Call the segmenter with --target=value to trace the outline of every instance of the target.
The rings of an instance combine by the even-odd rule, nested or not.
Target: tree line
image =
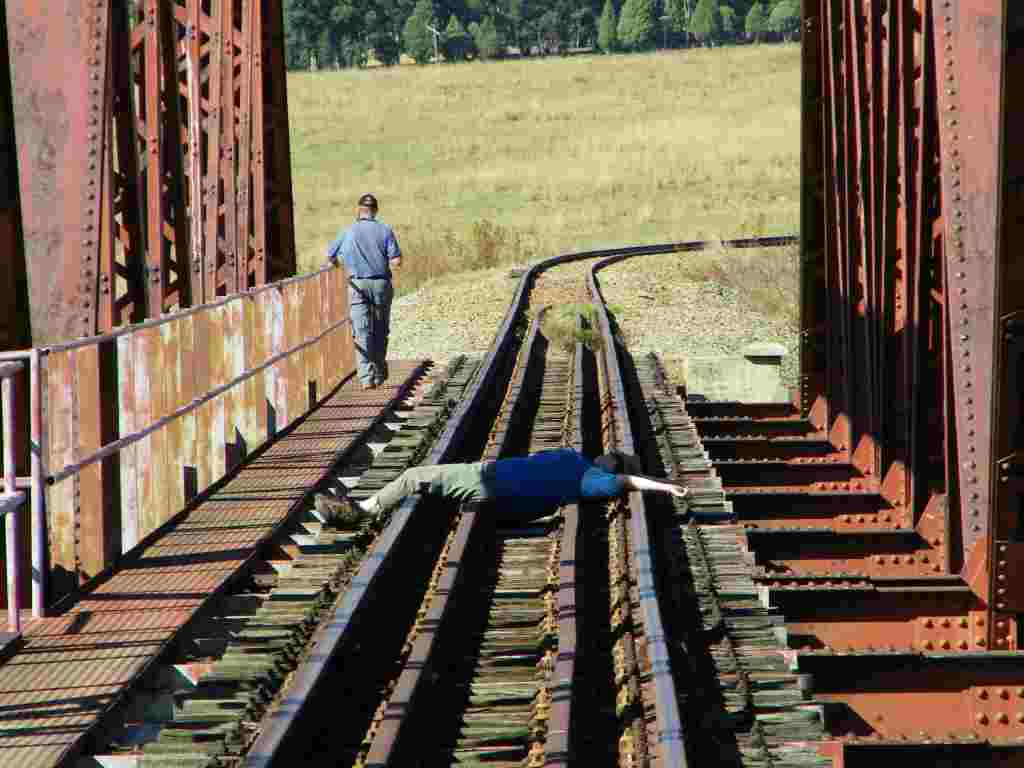
[[[655,47],[678,47],[794,39],[800,29],[800,0],[284,0],[284,12],[287,66],[292,69],[366,66],[371,58],[385,65],[397,65],[403,52],[418,63],[554,54],[589,48],[606,52],[648,50]]]

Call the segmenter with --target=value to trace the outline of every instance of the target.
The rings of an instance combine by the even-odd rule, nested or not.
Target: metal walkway
[[[398,361],[391,364],[392,379],[377,391],[360,392],[353,378],[289,432],[243,466],[222,488],[125,562],[110,577],[56,617],[26,621],[23,647],[0,667],[0,767],[33,768],[58,765],[98,723],[101,715],[172,641],[179,630],[207,603],[248,560],[255,557],[260,544],[268,539],[344,451],[381,417],[384,408],[402,397],[421,365]]]

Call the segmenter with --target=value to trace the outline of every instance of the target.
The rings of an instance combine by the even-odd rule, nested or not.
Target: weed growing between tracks
[[[351,220],[357,195],[371,189],[381,198],[381,218],[394,226],[407,257],[397,287],[400,294],[444,273],[526,261],[562,251],[611,244],[796,231],[798,221],[799,147],[799,46],[787,45],[660,52],[647,55],[597,56],[352,71],[290,74],[289,83],[297,236],[301,270],[322,263],[325,244]]]

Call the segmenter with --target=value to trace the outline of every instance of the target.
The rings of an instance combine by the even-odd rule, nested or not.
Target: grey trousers
[[[348,291],[351,321],[358,369],[358,377],[364,385],[378,384],[387,378],[386,356],[390,326],[390,313],[393,296],[392,281],[385,279],[350,278]]]
[[[404,471],[375,494],[382,510],[386,510],[396,506],[409,496],[417,492],[444,497],[458,502],[485,501],[493,498],[483,482],[484,463],[477,462],[465,464],[443,464],[412,467]]]

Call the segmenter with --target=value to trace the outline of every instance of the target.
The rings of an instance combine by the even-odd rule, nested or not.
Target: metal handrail
[[[18,521],[17,512],[26,501],[26,493],[12,490],[16,485],[15,429],[16,425],[14,377],[24,369],[24,361],[0,362],[0,397],[2,413],[2,426],[3,446],[2,467],[5,492],[0,497],[0,516],[5,517],[6,551],[6,572],[8,623],[10,632],[16,635],[21,633],[20,604],[20,575]]]
[[[80,472],[85,468],[102,460],[137,442],[152,433],[198,408],[207,402],[249,379],[284,359],[318,342],[328,334],[349,323],[350,319],[345,317],[332,324],[316,335],[292,347],[269,358],[258,366],[247,370],[230,381],[216,387],[142,429],[110,442],[78,462],[67,465],[60,470],[46,477],[46,483],[52,485],[62,481]]]

